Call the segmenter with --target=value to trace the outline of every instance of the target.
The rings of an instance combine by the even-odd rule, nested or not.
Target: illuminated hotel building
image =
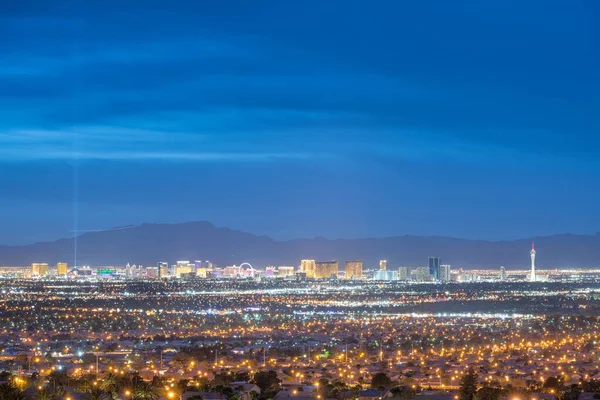
[[[350,279],[357,280],[362,280],[363,261],[359,260],[356,261],[346,261],[345,266],[345,279],[352,280]]]
[[[327,261],[323,262],[315,262],[315,279],[328,279],[332,277],[337,277],[338,271],[338,261]]]
[[[186,274],[191,274],[193,269],[194,265],[189,263],[191,262],[187,261],[177,261],[177,263],[175,271],[175,275],[178,279],[181,275]]]
[[[277,276],[280,277],[290,277],[295,275],[295,268],[292,266],[279,266],[277,272]]]
[[[302,260],[300,266],[300,272],[305,273],[308,279],[309,278],[316,278],[316,265],[315,260]]]
[[[239,272],[240,268],[238,266],[234,265],[232,266],[227,266],[223,269],[222,273],[222,277],[225,278],[233,278],[239,276]]]
[[[57,275],[65,275],[67,274],[68,264],[66,263],[57,263]]]
[[[207,268],[201,267],[196,269],[196,276],[200,278],[206,279],[208,276],[208,272]]]
[[[393,271],[383,270],[382,269],[375,271],[375,272],[372,279],[376,281],[397,281],[398,279],[398,271]]]
[[[48,264],[46,263],[33,263],[32,266],[32,276],[34,277],[38,277],[47,276],[49,272]]]
[[[168,275],[169,267],[167,262],[159,262],[157,265],[157,275],[159,279]]]
[[[379,265],[379,269],[382,270],[387,270],[387,260],[380,260]]]
[[[506,281],[506,276],[507,278],[506,271],[506,270],[504,266],[501,266],[500,269],[499,279],[503,282]]]

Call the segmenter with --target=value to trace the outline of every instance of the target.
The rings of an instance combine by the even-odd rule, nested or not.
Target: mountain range
[[[497,268],[502,265],[509,269],[525,269],[529,267],[531,242],[535,240],[536,252],[536,266],[541,269],[548,269],[572,267],[593,268],[600,266],[600,234],[592,235],[565,234],[508,241],[472,240],[438,236],[398,236],[382,238],[344,239],[330,239],[319,237],[308,239],[276,240],[269,237],[215,226],[208,222],[191,222],[175,224],[145,224],[84,233],[77,236],[77,265],[117,265],[132,264],[155,265],[159,260],[173,263],[177,260],[208,260],[220,266],[250,262],[255,268],[262,268],[267,265],[298,265],[301,259],[330,260],[339,260],[342,268],[345,260],[363,260],[365,269],[377,268],[379,259],[387,259],[389,267],[394,269],[401,265],[425,266],[429,256],[440,256],[443,264],[451,264],[453,268]],[[36,262],[46,262],[52,265],[58,262],[74,263],[74,238],[67,238],[49,242],[42,242],[20,246],[0,246],[0,265],[24,266]]]

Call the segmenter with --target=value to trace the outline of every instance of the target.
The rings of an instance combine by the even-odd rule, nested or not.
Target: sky
[[[410,234],[501,240],[570,232],[592,234],[600,230],[600,159],[600,2],[594,0],[328,1],[172,1],[140,0],[66,1],[0,2],[0,179],[0,244],[23,244],[72,236],[76,232],[143,223],[209,220],[214,224],[284,239],[299,237],[377,237]]]

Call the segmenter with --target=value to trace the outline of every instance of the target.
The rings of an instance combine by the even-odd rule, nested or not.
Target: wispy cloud
[[[328,156],[323,153],[290,149],[286,151],[278,150],[270,150],[264,145],[256,146],[246,145],[247,149],[228,149],[226,142],[217,145],[213,143],[205,144],[208,135],[174,132],[149,131],[140,129],[113,128],[108,127],[89,127],[70,130],[32,130],[0,132],[0,159],[7,161],[52,160],[116,160],[125,161],[150,160],[205,162],[263,162],[288,159],[306,159]]]

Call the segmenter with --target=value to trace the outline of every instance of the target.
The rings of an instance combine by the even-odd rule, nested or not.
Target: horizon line
[[[600,230],[593,234],[567,232],[554,234],[532,236],[513,239],[502,239],[498,240],[482,239],[475,239],[452,236],[431,234],[430,235],[402,234],[387,236],[342,237],[333,238],[320,235],[309,237],[297,237],[289,239],[277,239],[267,234],[261,234],[239,229],[232,228],[225,226],[219,226],[207,220],[195,220],[197,221],[175,222],[147,222],[107,228],[83,229],[72,229],[67,232],[74,233],[80,233],[71,237],[62,237],[52,240],[38,241],[25,244],[0,244],[0,247],[25,247],[40,244],[53,243],[64,240],[73,240],[82,236],[88,233],[98,233],[139,228],[144,226],[153,225],[168,225],[172,226],[176,225],[199,224],[203,223],[208,224],[217,229],[226,229],[231,231],[249,234],[258,237],[265,237],[279,243],[303,240],[307,240],[324,239],[329,241],[348,240],[390,239],[404,237],[427,238],[439,238],[478,242],[494,243],[513,242],[543,238],[549,238],[559,236],[587,236],[591,237],[600,236]]]

